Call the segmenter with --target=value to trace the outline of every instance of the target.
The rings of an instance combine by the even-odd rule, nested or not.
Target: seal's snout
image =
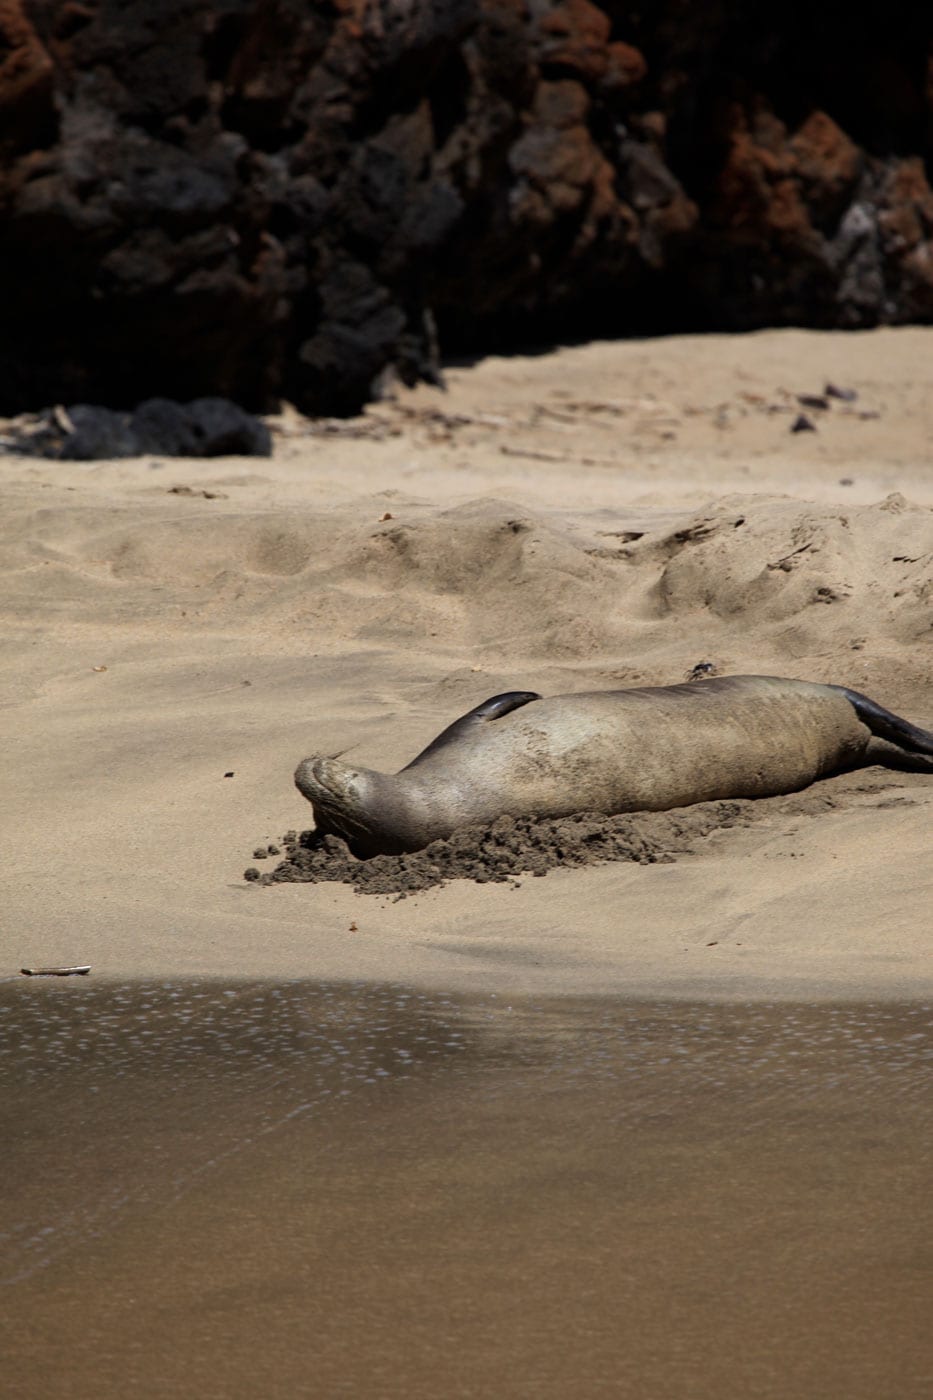
[[[336,797],[342,798],[347,790],[347,780],[351,773],[344,765],[335,760],[322,756],[316,755],[303,760],[296,769],[294,780],[299,790],[312,804],[316,802],[325,804]]]
[[[305,798],[312,802],[316,789],[316,781],[313,766],[315,759],[306,757],[298,766],[294,775],[294,783]]]

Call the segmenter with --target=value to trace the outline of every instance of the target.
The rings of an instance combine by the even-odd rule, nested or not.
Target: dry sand
[[[398,901],[330,883],[258,887],[242,880],[256,847],[310,824],[310,809],[291,785],[295,763],[312,751],[350,749],[361,764],[397,769],[455,716],[501,689],[567,690],[678,682],[701,660],[723,671],[781,674],[847,684],[933,729],[933,328],[843,334],[788,332],[598,344],[450,368],[448,393],[422,387],[345,424],[279,419],[274,459],[74,464],[0,458],[4,508],[0,552],[6,778],[0,975],[27,965],[91,963],[97,976],[209,974],[369,979],[501,991],[594,991],[717,997],[925,997],[933,993],[932,780],[874,769],[829,781],[802,798],[773,799],[751,823],[696,832],[673,862],[559,870],[512,885],[459,881]],[[818,430],[791,432],[801,395],[820,395],[828,382],[859,397],[804,409]]]

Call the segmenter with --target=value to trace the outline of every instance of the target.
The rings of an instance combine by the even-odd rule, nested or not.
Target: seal
[[[396,775],[373,771],[324,756],[305,758],[294,775],[297,788],[312,803],[317,831],[342,837],[357,856],[414,851],[469,824],[489,823],[501,815],[560,817],[583,811],[607,814],[673,808],[716,799],[764,797],[797,791],[823,777],[873,764],[933,773],[933,736],[845,687],[765,676],[726,676],[665,687],[564,694],[545,699],[535,692],[515,691],[491,697],[454,722]]]

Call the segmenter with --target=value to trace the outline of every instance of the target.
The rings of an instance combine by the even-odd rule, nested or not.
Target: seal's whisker
[[[368,834],[368,827],[361,821],[354,818],[353,814],[344,809],[316,798],[313,804],[318,829],[322,829],[324,824],[334,831],[341,834],[349,832],[351,836],[355,834],[364,836]]]

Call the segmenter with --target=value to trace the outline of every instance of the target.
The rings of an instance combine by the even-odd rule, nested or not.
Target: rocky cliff
[[[310,413],[354,411],[389,365],[409,380],[437,375],[438,355],[556,336],[793,324],[854,327],[933,317],[933,194],[927,179],[933,117],[933,12],[907,0],[865,4],[660,0],[655,5],[534,0],[0,0],[0,412],[83,398],[121,406],[155,394],[185,399],[220,393],[258,410],[285,396]]]

